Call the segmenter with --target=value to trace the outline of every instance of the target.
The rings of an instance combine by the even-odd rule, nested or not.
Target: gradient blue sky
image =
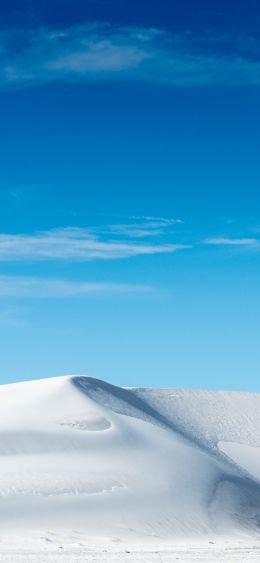
[[[260,353],[259,336],[260,312],[260,160],[260,9],[258,1],[156,0],[145,2],[82,0],[12,0],[0,3],[0,159],[0,379],[1,383],[69,373],[87,374],[121,385],[259,390]]]

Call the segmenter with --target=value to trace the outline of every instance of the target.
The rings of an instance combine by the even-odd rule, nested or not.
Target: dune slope
[[[68,376],[3,386],[0,387],[0,529],[29,530],[44,528],[78,529],[92,537],[150,541],[158,539],[189,538],[220,536],[259,536],[260,525],[260,395],[243,393],[145,389],[123,389],[92,378],[80,376]]]

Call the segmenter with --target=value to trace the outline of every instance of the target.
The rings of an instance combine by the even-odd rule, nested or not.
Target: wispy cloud
[[[75,79],[96,79],[128,72],[139,67],[145,60],[150,58],[151,54],[147,48],[156,32],[152,30],[141,30],[120,28],[116,29],[108,24],[88,24],[71,27],[62,30],[50,28],[14,29],[8,29],[0,32],[0,50],[2,62],[1,67],[1,80],[4,85],[8,83],[14,85],[48,81],[60,79],[66,80]]]
[[[128,222],[112,224],[105,227],[105,231],[114,235],[118,235],[130,238],[137,239],[151,237],[156,237],[170,234],[173,232],[173,228],[180,224],[183,224],[183,221],[179,219],[167,218],[163,217],[143,216],[131,216],[128,220]]]
[[[233,238],[217,237],[219,238],[214,238],[206,239],[204,242],[205,244],[212,245],[235,246],[255,246],[259,244],[258,240],[254,238]]]
[[[31,299],[56,298],[60,299],[64,298],[81,297],[96,294],[100,295],[107,294],[116,294],[145,292],[149,292],[153,289],[148,285],[104,283],[83,281],[75,281],[60,279],[50,279],[34,277],[4,276],[0,276],[0,298],[27,298]],[[7,318],[11,323],[14,318],[13,309],[8,312]],[[15,319],[18,317],[15,313]]]
[[[172,253],[181,249],[189,248],[188,245],[183,244],[161,243],[147,244],[143,242],[117,239],[103,240],[93,231],[79,228],[66,228],[53,230],[32,234],[0,234],[0,261],[48,260],[46,259],[67,260],[83,261],[92,260],[105,260],[127,258],[142,255],[147,255]]]
[[[197,36],[191,33],[173,34],[161,29],[128,27],[116,27],[108,24],[88,23],[83,25],[60,29],[37,27],[30,29],[5,29],[0,32],[0,56],[1,60],[0,83],[4,86],[21,86],[59,80],[110,80],[115,78],[165,83],[182,86],[220,84],[232,85],[237,84],[260,84],[260,63],[259,59],[260,41],[249,36],[215,36],[211,35]]]

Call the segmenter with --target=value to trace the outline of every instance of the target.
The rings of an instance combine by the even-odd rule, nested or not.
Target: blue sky
[[[122,385],[259,390],[260,248],[260,177],[259,154],[260,130],[260,9],[256,1],[217,2],[182,0],[142,2],[65,0],[47,1],[14,0],[0,4],[0,122],[1,165],[0,170],[0,381],[7,382],[70,373],[84,373]]]

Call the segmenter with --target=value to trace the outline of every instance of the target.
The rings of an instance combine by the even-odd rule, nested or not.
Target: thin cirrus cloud
[[[89,295],[117,294],[134,293],[146,293],[152,291],[151,287],[147,285],[129,284],[119,284],[81,281],[75,281],[60,279],[49,279],[33,277],[6,276],[2,275],[0,278],[0,298],[25,298],[32,299],[59,298],[86,297]]]
[[[0,234],[0,261],[49,260],[47,259],[64,260],[86,261],[95,260],[112,260],[144,255],[167,254],[183,249],[190,248],[190,246],[184,244],[156,243],[150,244],[133,240],[121,239],[116,239],[104,240],[98,237],[97,233],[90,230],[74,228],[52,230],[33,234]]]
[[[148,216],[131,216],[128,221],[128,222],[112,224],[104,227],[104,232],[110,234],[126,237],[127,238],[138,239],[150,237],[155,237],[172,234],[176,226],[183,223],[182,219]]]
[[[235,238],[221,237],[217,237],[215,238],[211,238],[204,241],[205,244],[219,246],[217,245],[224,246],[255,246],[259,244],[258,240],[254,238]]]
[[[8,28],[0,31],[0,46],[1,60],[0,83],[2,87],[11,86],[17,87],[54,81],[77,81],[123,79],[162,83],[179,86],[210,85],[222,84],[229,85],[239,84],[252,85],[260,84],[259,40],[245,35],[237,36],[205,35],[198,37],[191,33],[174,34],[163,29],[128,27],[116,27],[109,24],[86,23],[61,29],[38,27],[27,29]]]

